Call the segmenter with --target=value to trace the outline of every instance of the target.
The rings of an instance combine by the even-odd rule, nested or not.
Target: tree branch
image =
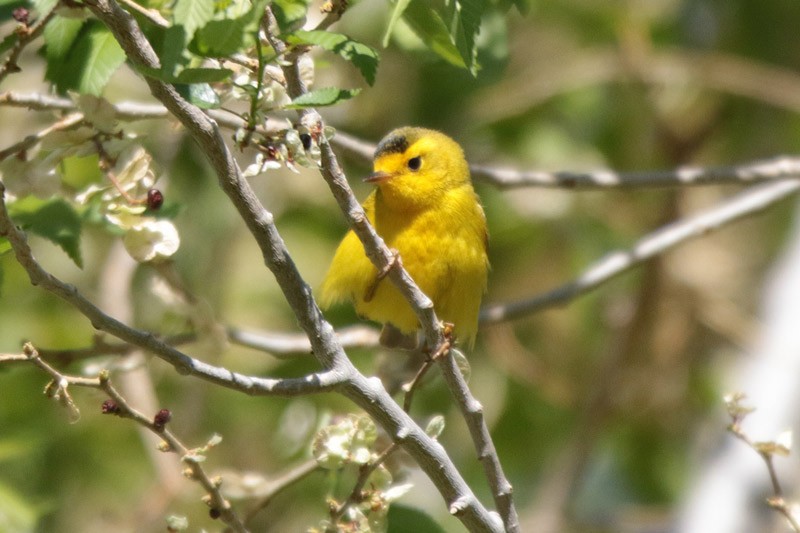
[[[274,275],[301,327],[309,337],[314,354],[325,368],[345,377],[345,381],[337,389],[371,415],[419,464],[446,500],[449,508],[472,531],[496,531],[501,528],[476,498],[440,445],[432,439],[390,398],[377,379],[368,379],[359,373],[346,356],[330,324],[326,322],[313,298],[311,290],[299,274],[274,223],[272,214],[264,208],[242,175],[215,122],[197,108],[184,100],[173,87],[153,78],[145,78],[152,93],[182,123],[207,156],[223,190],[231,199],[261,250],[265,263]],[[98,18],[108,26],[132,62],[152,68],[158,68],[158,58],[133,18],[111,0],[87,0],[86,4]],[[326,142],[328,154],[323,149],[323,160],[336,161]]]
[[[224,368],[211,365],[193,358],[169,345],[151,333],[132,328],[106,314],[81,294],[76,287],[65,283],[45,270],[35,259],[24,234],[9,217],[4,198],[5,189],[0,181],[0,235],[8,238],[18,262],[26,271],[32,284],[50,292],[68,302],[90,320],[94,327],[155,354],[176,368],[179,373],[193,375],[220,385],[253,395],[273,395],[290,396],[329,391],[340,385],[346,376],[338,372],[328,371],[301,378],[287,379],[274,379],[243,375]]]
[[[511,320],[549,308],[563,305],[575,298],[593,290],[637,265],[688,240],[705,235],[724,226],[729,223],[762,211],[775,203],[800,191],[800,181],[785,180],[751,187],[719,205],[691,217],[664,226],[640,239],[630,249],[611,252],[590,266],[575,280],[533,298],[505,304],[489,306],[482,309],[480,320],[482,324]]]
[[[633,188],[675,187],[730,184],[743,184],[784,179],[796,179],[800,177],[800,157],[780,156],[775,158],[729,166],[709,167],[686,166],[671,170],[644,172],[619,172],[608,170],[581,172],[561,172],[525,171],[472,164],[471,169],[475,180],[493,185],[501,189],[507,189],[530,186],[577,189],[579,190]]]

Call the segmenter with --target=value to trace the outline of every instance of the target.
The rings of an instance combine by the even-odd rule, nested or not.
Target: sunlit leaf
[[[45,45],[45,50],[48,61],[65,58],[78,35],[85,22],[84,20],[59,16],[55,16],[45,27],[43,34]]]
[[[75,90],[81,93],[85,93],[99,95],[114,73],[125,60],[126,56],[114,37],[106,27],[97,21],[90,21],[84,25],[72,44],[64,60],[48,69],[47,76],[50,81],[54,83],[61,94],[69,90]]]
[[[173,9],[173,20],[175,24],[183,26],[185,33],[185,38],[190,41],[196,30],[202,27],[211,20],[214,14],[214,2],[206,0],[177,0]]]
[[[403,14],[403,18],[416,35],[437,55],[449,63],[460,68],[467,68],[467,65],[453,41],[449,29],[439,14],[426,2],[419,0],[411,0]]]
[[[382,44],[385,48],[388,46],[391,35],[397,23],[401,18],[409,4],[411,0],[397,0],[394,5],[391,16],[382,40]]]
[[[210,57],[218,57],[230,55],[240,50],[243,46],[251,44],[253,34],[257,29],[257,25],[269,0],[254,0],[251,9],[244,16],[233,19],[212,20],[195,32],[192,50],[200,55]]]
[[[350,62],[358,69],[369,85],[374,84],[379,59],[377,53],[373,48],[354,40],[343,34],[325,31],[308,31],[300,30],[287,37],[287,41],[292,44],[307,44],[316,45],[336,54]]]

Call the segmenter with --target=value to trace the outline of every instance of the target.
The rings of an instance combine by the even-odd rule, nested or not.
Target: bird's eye
[[[418,156],[408,160],[407,167],[412,171],[416,171],[420,169],[421,165],[421,158]]]

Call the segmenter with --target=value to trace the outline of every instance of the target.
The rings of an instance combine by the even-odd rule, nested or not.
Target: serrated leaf
[[[477,72],[477,52],[476,37],[479,32],[485,4],[483,0],[457,0],[451,4],[451,16],[450,20],[451,36],[462,58],[470,71],[474,76]]]
[[[76,87],[79,92],[84,93],[99,95],[114,73],[124,62],[126,58],[125,54],[113,35],[105,26],[93,26],[88,33],[86,40],[78,43],[74,52],[81,58],[86,58],[83,62],[83,68]]]
[[[192,50],[199,55],[207,57],[218,57],[230,55],[238,51],[247,44],[251,44],[253,34],[257,29],[257,25],[269,0],[254,0],[251,9],[244,15],[234,19],[212,20],[195,32]]]
[[[341,101],[349,99],[360,93],[361,89],[343,89],[328,87],[311,91],[296,98],[285,108],[293,109],[305,107],[320,107],[333,105]]]
[[[14,221],[26,230],[45,238],[62,248],[78,267],[83,267],[80,249],[81,218],[72,206],[64,200],[59,198],[48,200],[41,200],[34,197],[29,197],[22,200],[15,202],[9,206],[9,212]]]
[[[207,24],[212,18],[214,14],[214,1],[210,0],[177,0],[173,10],[173,22],[177,25],[183,26],[187,42],[193,37],[196,30]]]
[[[74,90],[80,93],[99,95],[114,73],[125,60],[125,54],[109,30],[98,21],[89,21],[84,25],[72,44],[64,60],[53,64],[53,68],[48,68],[47,79],[55,84],[58,91],[63,94],[70,90]]]
[[[417,36],[427,45],[430,50],[449,63],[460,68],[467,68],[467,65],[462,57],[460,52],[453,41],[449,28],[439,14],[425,2],[421,0],[411,0],[403,14],[403,19]]]
[[[84,20],[59,16],[55,16],[45,27],[43,34],[45,45],[45,53],[49,63],[53,61],[62,60],[66,57],[69,51],[85,22]]]
[[[409,4],[411,0],[397,0],[394,4],[394,8],[392,11],[389,22],[382,40],[382,45],[384,48],[388,46],[390,38],[398,21],[399,21]]]
[[[312,31],[298,30],[294,34],[287,36],[287,41],[291,44],[304,44],[317,45],[328,51],[335,53],[344,59],[350,62],[358,69],[369,85],[374,84],[379,59],[376,50],[364,44],[354,40],[343,34],[318,30]]]

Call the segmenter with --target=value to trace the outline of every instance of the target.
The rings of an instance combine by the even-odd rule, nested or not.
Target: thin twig
[[[33,26],[20,26],[15,29],[18,36],[18,40],[12,48],[4,64],[0,69],[0,84],[9,74],[18,72],[21,70],[17,63],[18,59],[25,47],[42,34],[46,25],[55,16],[55,5],[47,14],[39,18]]]
[[[26,343],[21,356],[9,355],[0,356],[0,364],[6,362],[27,361],[40,369],[50,376],[52,380],[45,389],[46,393],[70,409],[72,419],[76,418],[78,411],[69,394],[68,387],[75,386],[92,388],[104,391],[113,402],[104,404],[104,412],[131,419],[163,439],[165,445],[161,446],[162,451],[169,451],[177,453],[188,468],[187,477],[196,481],[206,490],[208,503],[215,514],[233,530],[240,533],[247,533],[247,528],[220,492],[221,479],[209,477],[200,461],[192,459],[197,451],[188,448],[170,431],[165,426],[166,420],[157,421],[154,417],[149,417],[133,408],[121,394],[113,387],[107,371],[102,371],[98,377],[94,378],[67,375],[60,372],[43,360],[38,352],[30,343]]]
[[[4,149],[0,150],[0,161],[2,161],[10,156],[22,153],[30,149],[39,143],[48,135],[54,132],[70,130],[79,126],[83,123],[84,117],[83,113],[73,113],[59,120],[47,127],[34,134],[29,135],[22,140]]]
[[[363,490],[369,478],[375,470],[381,466],[400,446],[395,442],[392,442],[388,447],[383,450],[375,459],[365,464],[360,467],[357,479],[352,490],[345,501],[341,503],[338,507],[332,507],[331,512],[331,523],[335,525],[349,507],[361,503],[364,499]]]
[[[452,353],[453,349],[449,349],[441,356],[436,358],[449,389],[454,396],[471,435],[477,454],[489,483],[497,510],[503,520],[507,532],[521,532],[519,520],[513,500],[513,488],[505,474],[483,414],[483,407],[477,399],[472,395],[465,378],[457,364]]]
[[[649,259],[691,239],[703,236],[732,222],[760,212],[776,203],[800,191],[800,181],[789,181],[785,180],[751,187],[722,203],[696,215],[664,226],[640,239],[630,249],[611,252],[590,266],[573,281],[532,298],[506,304],[484,307],[480,319],[482,324],[516,319],[542,310],[562,305],[594,289]]]
[[[742,428],[742,420],[753,410],[742,405],[741,401],[745,398],[743,394],[737,393],[726,399],[727,407],[732,420],[727,429],[732,434],[756,452],[762,459],[766,466],[774,494],[766,499],[769,506],[775,509],[785,517],[794,531],[800,533],[800,521],[793,511],[791,503],[785,499],[783,490],[774,465],[774,455],[780,447],[777,442],[764,443],[752,441]],[[788,453],[789,449],[782,449],[781,453]]]
[[[292,468],[270,480],[266,488],[258,494],[259,500],[254,506],[245,516],[245,525],[254,519],[257,514],[265,509],[271,502],[277,494],[305,478],[312,473],[320,469],[319,465],[316,459],[312,458],[301,464]]]

